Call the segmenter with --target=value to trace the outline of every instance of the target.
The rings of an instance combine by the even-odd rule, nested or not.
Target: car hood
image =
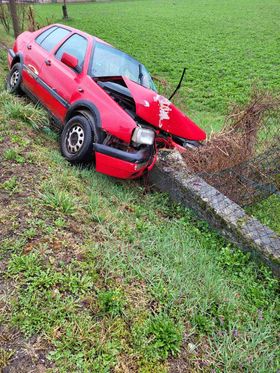
[[[197,125],[166,98],[153,91],[138,84],[125,77],[122,77],[135,103],[136,111],[136,115],[152,125],[170,134],[190,140],[203,141],[206,137],[206,133],[201,129]]]

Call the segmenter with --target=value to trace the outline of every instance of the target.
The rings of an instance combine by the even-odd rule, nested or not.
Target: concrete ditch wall
[[[213,187],[208,184],[200,177],[191,173],[187,170],[186,165],[181,156],[178,152],[164,151],[160,153],[158,161],[156,165],[149,175],[149,182],[158,189],[169,194],[172,200],[179,202],[188,207],[194,210],[198,217],[205,220],[225,237],[244,251],[252,254],[253,258],[268,265],[276,276],[280,278],[280,238],[277,234],[267,227],[263,225],[256,219],[247,214],[241,207],[232,201]]]

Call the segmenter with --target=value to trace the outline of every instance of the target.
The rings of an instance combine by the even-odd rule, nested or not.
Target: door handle
[[[46,58],[45,63],[47,66],[51,66],[51,60],[47,59]]]
[[[27,47],[28,50],[31,50],[32,49],[32,45],[30,44],[28,44]]]

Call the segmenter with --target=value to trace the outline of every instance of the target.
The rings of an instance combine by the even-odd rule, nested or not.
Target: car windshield
[[[131,80],[145,87],[156,91],[156,88],[152,79],[150,75],[145,66],[125,53],[110,46],[99,42],[95,42],[95,45],[91,67],[90,75],[93,77],[122,76],[126,76]]]

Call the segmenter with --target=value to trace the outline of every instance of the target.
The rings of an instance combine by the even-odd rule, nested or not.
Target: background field
[[[81,4],[68,4],[69,19],[68,24],[98,36],[134,56],[145,64],[152,74],[165,78],[175,86],[180,76],[183,66],[187,68],[186,80],[182,89],[182,95],[192,117],[201,125],[208,129],[219,128],[230,103],[245,101],[253,83],[275,91],[280,88],[279,60],[280,46],[280,8],[278,0],[237,0],[233,1],[223,0],[198,0],[194,1],[178,0],[145,0],[139,1]],[[35,7],[43,23],[46,17],[56,22],[61,22],[61,6],[56,4]]]

